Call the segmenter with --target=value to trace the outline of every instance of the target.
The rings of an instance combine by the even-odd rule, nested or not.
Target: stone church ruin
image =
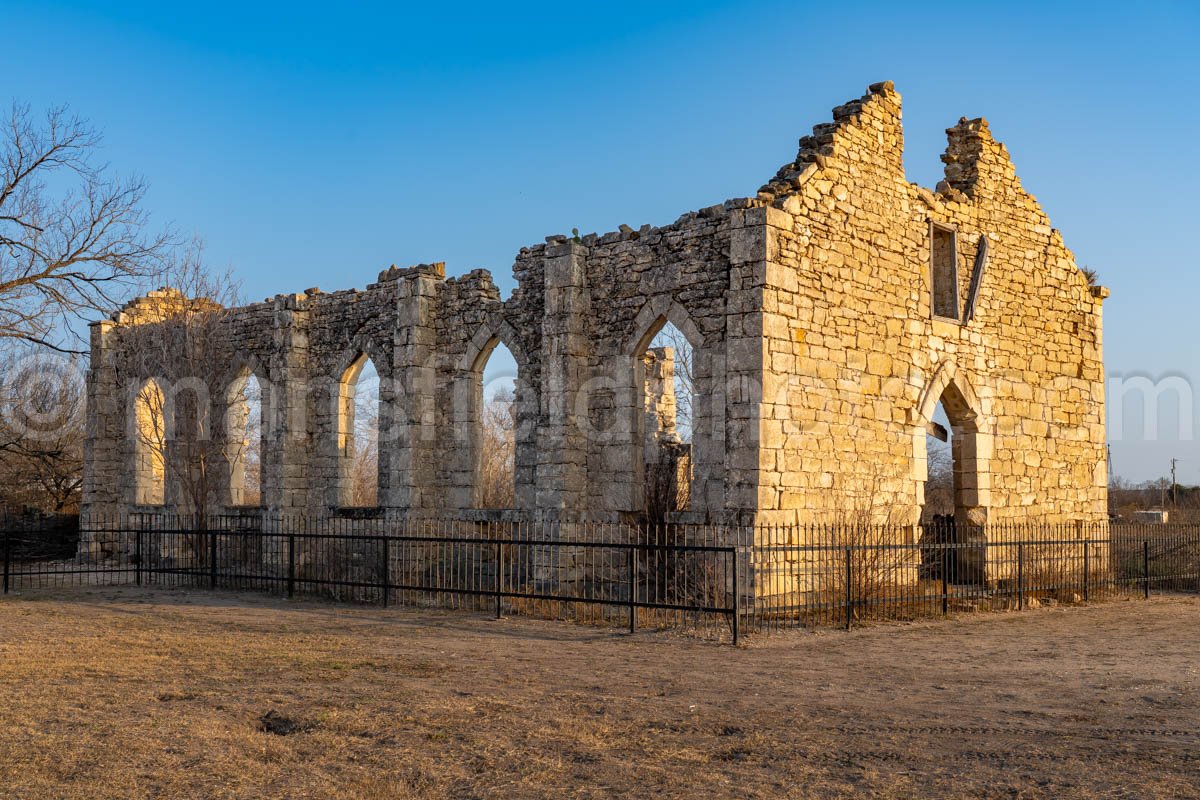
[[[506,300],[485,269],[447,278],[442,263],[387,270],[363,290],[291,293],[234,309],[199,306],[171,289],[152,292],[91,328],[84,514],[118,517],[142,511],[208,511],[263,518],[391,515],[480,519],[513,517],[629,521],[644,517],[664,474],[675,520],[737,525],[835,523],[849,517],[913,526],[924,513],[929,433],[949,438],[953,453],[952,516],[963,525],[1029,519],[1058,523],[1102,521],[1107,513],[1101,287],[1092,285],[982,119],[962,119],[948,131],[944,180],[930,191],[904,177],[900,97],[889,81],[844,105],[800,140],[799,153],[753,195],[686,213],[670,225],[575,236],[556,235],[519,251],[512,269],[518,287]],[[480,507],[482,372],[500,343],[516,360],[514,499],[510,510]],[[377,498],[372,508],[353,507],[347,495],[356,379],[368,359],[379,374]],[[675,430],[674,351],[651,345],[668,322],[687,339],[694,390],[688,443]],[[261,389],[261,475],[246,492],[244,387],[252,379]],[[201,317],[202,337],[184,333],[189,313]],[[933,419],[940,403],[948,426]]]

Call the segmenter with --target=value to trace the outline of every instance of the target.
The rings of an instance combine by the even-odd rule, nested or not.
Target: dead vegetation
[[[742,649],[653,634],[634,635],[511,619],[494,621],[424,612],[356,609],[208,595],[82,590],[50,596],[10,597],[0,604],[0,782],[8,797],[439,798],[645,797],[832,798],[1074,798],[1195,797],[1199,791],[1200,683],[1190,631],[1200,622],[1200,600],[1178,598],[968,618],[959,622],[877,626],[851,633],[789,634],[754,640]]]

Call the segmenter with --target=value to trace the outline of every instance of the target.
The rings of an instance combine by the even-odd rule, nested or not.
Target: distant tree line
[[[1200,522],[1200,486],[1173,485],[1167,477],[1136,483],[1115,476],[1110,482],[1108,502],[1110,516],[1129,519],[1136,511],[1163,509],[1168,511],[1172,522]]]

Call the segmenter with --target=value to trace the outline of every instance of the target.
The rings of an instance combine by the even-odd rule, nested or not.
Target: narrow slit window
[[[960,319],[959,298],[959,282],[957,258],[956,233],[954,229],[941,226],[935,223],[931,227],[932,302],[934,316],[956,320]]]

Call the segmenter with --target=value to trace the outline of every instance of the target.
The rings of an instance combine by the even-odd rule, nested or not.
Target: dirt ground
[[[740,648],[649,632],[635,636],[560,623],[322,605],[220,595],[86,589],[0,600],[0,796],[21,798],[188,797],[507,798],[577,797],[1200,798],[1200,598],[1163,598],[817,633],[799,631],[756,638]],[[287,736],[261,730],[268,711],[297,725]]]

